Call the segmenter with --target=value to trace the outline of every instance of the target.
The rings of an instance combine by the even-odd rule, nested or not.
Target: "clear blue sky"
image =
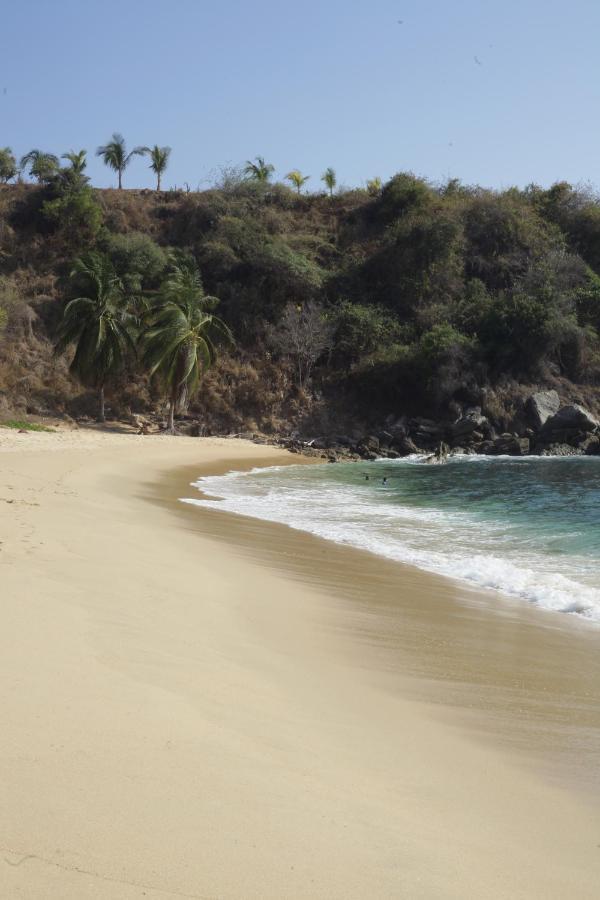
[[[320,188],[319,175],[331,164],[342,184],[359,185],[375,174],[385,179],[398,170],[411,170],[437,181],[455,176],[466,182],[502,187],[534,181],[547,185],[559,179],[600,183],[600,2],[596,0],[327,0],[170,0],[32,0],[4,4],[0,36],[0,145],[10,145],[18,156],[34,147],[57,153],[87,147],[91,156],[89,172],[95,185],[108,186],[116,181],[92,152],[120,130],[129,144],[169,144],[174,150],[164,185],[206,185],[219,165],[239,163],[260,153],[275,165],[279,178],[295,167],[312,176],[307,187]],[[125,187],[152,186],[146,160],[135,159],[125,176]]]

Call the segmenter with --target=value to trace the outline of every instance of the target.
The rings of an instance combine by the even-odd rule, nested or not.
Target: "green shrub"
[[[349,367],[359,361],[363,356],[383,351],[398,342],[406,330],[397,319],[386,309],[377,306],[355,303],[347,300],[343,300],[329,311],[329,318],[334,328],[335,361],[341,366]]]
[[[116,273],[123,281],[127,289],[131,291],[139,291],[143,288],[151,288],[156,286],[167,265],[167,254],[149,235],[137,232],[130,232],[126,234],[112,234],[103,243]]]
[[[411,173],[398,173],[389,180],[383,187],[377,209],[379,218],[388,222],[401,217],[412,211],[426,207],[434,197],[434,193],[425,180],[417,177]]]
[[[59,195],[44,202],[42,206],[42,214],[44,218],[58,229],[71,246],[82,247],[93,243],[97,236],[102,223],[102,211],[95,199],[93,190],[87,186],[75,190],[59,191]]]

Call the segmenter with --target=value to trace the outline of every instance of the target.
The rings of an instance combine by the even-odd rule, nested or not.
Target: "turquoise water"
[[[186,501],[277,522],[476,585],[494,589],[545,608],[600,621],[600,458],[524,458],[456,457],[444,465],[426,465],[420,458],[315,466],[286,466],[200,479],[196,486],[210,497]]]

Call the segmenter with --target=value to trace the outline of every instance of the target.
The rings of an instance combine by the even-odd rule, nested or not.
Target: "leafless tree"
[[[290,357],[295,362],[299,386],[303,386],[309,381],[312,369],[319,358],[331,345],[333,329],[325,316],[323,308],[313,301],[309,301],[300,306],[292,303],[287,305],[278,324],[272,328],[269,337],[269,342],[276,352]]]

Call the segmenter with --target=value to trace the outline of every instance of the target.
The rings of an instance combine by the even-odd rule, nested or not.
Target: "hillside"
[[[496,192],[452,182],[438,187],[403,172],[379,189],[349,191],[332,196],[300,194],[287,187],[229,179],[217,188],[198,193],[92,189],[85,184],[0,185],[0,420],[22,415],[94,416],[96,396],[69,374],[69,353],[56,357],[52,350],[64,306],[76,290],[68,276],[74,259],[93,249],[108,256],[136,304],[155,291],[167,266],[169,248],[185,248],[197,259],[206,292],[220,299],[218,313],[235,334],[235,347],[223,347],[187,412],[208,433],[252,431],[311,436],[379,431],[408,416],[452,423],[471,407],[479,407],[497,432],[513,431],[523,419],[525,398],[536,388],[556,389],[563,403],[581,403],[596,414],[600,409],[600,203],[591,192],[566,185]],[[107,403],[113,418],[164,413],[163,400],[134,357],[108,390]]]

